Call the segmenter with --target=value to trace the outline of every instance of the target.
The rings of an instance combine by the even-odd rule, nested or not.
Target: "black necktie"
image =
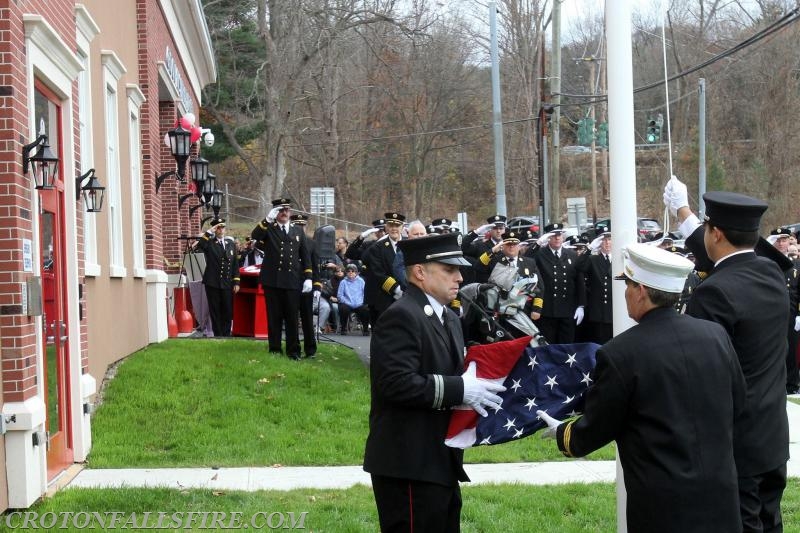
[[[288,232],[286,226],[282,225],[281,227],[284,234],[284,235],[288,235]]]
[[[555,257],[557,260],[561,258],[560,257],[559,250],[554,250],[553,252]]]

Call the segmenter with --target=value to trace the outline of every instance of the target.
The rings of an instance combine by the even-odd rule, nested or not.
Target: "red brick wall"
[[[158,0],[137,0],[140,87],[147,99],[141,110],[143,171],[145,178],[143,191],[145,208],[145,243],[146,265],[147,269],[162,269],[171,273],[177,272],[176,268],[170,268],[166,265],[179,263],[186,242],[177,239],[183,234],[195,234],[201,214],[201,209],[192,217],[195,223],[189,224],[188,208],[196,204],[196,200],[188,199],[178,213],[178,196],[188,193],[188,184],[191,178],[187,161],[186,183],[179,183],[173,176],[163,182],[157,195],[155,191],[155,177],[176,168],[176,163],[163,141],[165,133],[174,127],[178,117],[178,111],[174,102],[160,102],[158,95],[159,76],[158,71],[158,62],[164,62],[167,46],[179,65],[184,83],[189,87],[189,80],[168,30]],[[199,116],[199,102],[195,101],[194,115]]]
[[[36,334],[34,318],[22,315],[21,285],[31,276],[23,271],[22,256],[22,239],[34,240],[32,232],[32,199],[33,189],[30,177],[22,174],[21,148],[35,137],[28,127],[28,114],[25,41],[22,15],[26,13],[42,15],[70,49],[75,50],[74,0],[50,0],[46,2],[0,0],[0,227],[4,228],[0,233],[0,358],[3,378],[2,401],[22,401],[36,395]],[[77,100],[73,108],[61,110],[77,118]],[[75,150],[79,151],[79,142],[76,137]]]

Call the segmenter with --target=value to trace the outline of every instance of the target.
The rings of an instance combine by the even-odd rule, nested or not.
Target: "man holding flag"
[[[744,405],[745,381],[732,343],[721,325],[677,313],[674,306],[694,265],[687,259],[647,244],[635,243],[623,250],[624,270],[616,279],[626,280],[625,298],[629,316],[639,324],[615,337],[597,350],[593,385],[586,391],[584,416],[562,423],[541,410],[536,412],[550,426],[545,435],[556,438],[560,450],[568,457],[581,457],[613,441],[617,442],[627,493],[627,524],[629,532],[741,532],[737,472],[733,454],[733,421]]]
[[[452,409],[464,403],[485,417],[487,408],[498,408],[501,400],[495,393],[506,390],[504,386],[477,378],[474,364],[464,373],[464,341],[458,317],[447,306],[457,295],[461,278],[459,266],[466,265],[457,234],[442,234],[400,241],[396,244],[404,256],[408,289],[403,296],[381,314],[370,348],[371,405],[369,422],[370,430],[365,449],[364,470],[370,473],[382,532],[460,532],[461,495],[458,481],[469,481],[463,468],[463,450],[447,447],[444,442]]]

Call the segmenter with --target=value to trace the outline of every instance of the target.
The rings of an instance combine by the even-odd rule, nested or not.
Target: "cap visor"
[[[616,280],[626,280],[629,278],[623,274],[618,274],[620,275],[614,276],[615,281]]]
[[[446,258],[435,260],[438,262],[451,265],[462,266],[471,266],[471,263],[462,257],[453,257],[451,258]]]

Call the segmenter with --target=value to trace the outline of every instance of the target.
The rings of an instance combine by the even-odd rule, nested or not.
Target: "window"
[[[81,167],[78,172],[82,175],[88,171],[94,160],[91,131],[91,103],[90,80],[90,60],[80,49],[78,55],[79,60],[83,66],[83,70],[78,75],[78,91],[80,150]],[[86,276],[98,276],[101,272],[97,257],[96,215],[79,208],[83,213],[84,267]]]
[[[122,213],[121,175],[119,148],[118,103],[117,83],[125,71],[114,52],[103,52],[105,99],[105,129],[107,176],[108,183],[106,194],[108,209],[109,273],[110,277],[125,277],[127,273],[124,264],[124,237],[122,224],[123,220]]]
[[[144,248],[143,241],[144,227],[142,214],[143,210],[141,162],[140,127],[139,113],[141,105],[144,101],[144,96],[136,85],[128,85],[129,133],[130,168],[130,188],[132,235],[133,273],[134,277],[144,277],[146,273],[144,262]]]

